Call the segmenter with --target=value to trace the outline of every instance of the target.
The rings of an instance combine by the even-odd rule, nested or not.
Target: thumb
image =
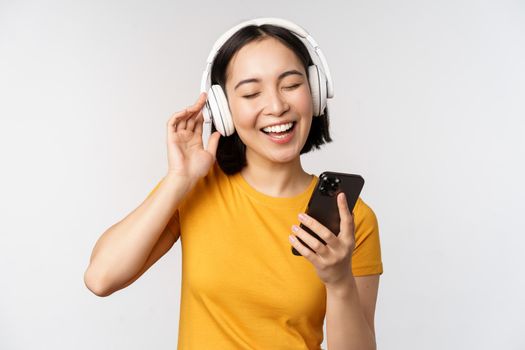
[[[218,146],[219,140],[221,136],[221,134],[217,131],[215,131],[209,138],[208,140],[207,151],[213,155],[215,157],[216,157],[216,153]]]

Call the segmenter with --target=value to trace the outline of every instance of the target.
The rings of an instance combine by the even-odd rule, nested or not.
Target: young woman
[[[220,113],[230,113],[232,125],[220,125],[216,114],[206,150],[202,140],[205,102],[212,97],[203,91],[194,104],[174,114],[167,123],[168,172],[140,206],[106,231],[96,243],[85,277],[87,287],[99,296],[106,296],[131,284],[168,251],[180,237],[182,246],[182,283],[178,349],[319,349],[323,339],[323,321],[327,320],[327,341],[329,349],[375,349],[374,315],[380,275],[383,271],[377,220],[371,208],[360,198],[351,213],[343,193],[337,199],[342,224],[337,236],[304,212],[318,178],[302,169],[300,155],[331,141],[328,128],[328,112],[318,101],[310,80],[312,58],[305,44],[283,22],[268,20],[242,24],[217,50],[211,71],[211,84],[221,88],[227,101]],[[325,241],[325,245],[299,227],[299,222],[309,227]],[[303,256],[292,255],[293,245]],[[313,251],[294,238],[300,237]]]

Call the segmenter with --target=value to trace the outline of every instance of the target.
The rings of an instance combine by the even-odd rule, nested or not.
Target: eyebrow
[[[298,75],[302,76],[304,75],[300,72],[294,69],[294,70],[285,71],[278,76],[278,80],[280,80],[290,75]],[[260,79],[254,78],[248,78],[250,79],[245,79],[240,81],[234,88],[235,91],[240,85],[247,83],[258,82],[260,82]]]

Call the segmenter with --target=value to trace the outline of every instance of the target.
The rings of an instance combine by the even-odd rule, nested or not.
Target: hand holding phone
[[[319,180],[313,193],[309,201],[306,213],[313,218],[326,227],[337,236],[340,229],[340,222],[339,209],[337,203],[337,196],[340,192],[344,192],[347,199],[349,209],[352,211],[364,185],[364,180],[360,175],[341,173],[326,171],[319,176]],[[326,242],[315,233],[301,223],[300,227],[307,232],[326,245]],[[292,246],[292,253],[297,256],[302,255]],[[298,237],[297,238],[300,242],[312,251],[314,251]]]

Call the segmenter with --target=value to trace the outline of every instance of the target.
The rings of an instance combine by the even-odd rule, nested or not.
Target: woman
[[[377,221],[374,213],[360,197],[351,214],[343,194],[337,198],[341,223],[338,236],[304,213],[318,176],[309,174],[302,168],[300,155],[331,141],[328,129],[328,112],[315,99],[310,81],[312,59],[305,44],[288,29],[268,19],[269,24],[253,25],[243,24],[218,48],[211,71],[211,83],[222,90],[227,101],[221,113],[230,114],[232,128],[218,122],[217,110],[211,112],[214,122],[206,150],[202,143],[203,109],[210,94],[202,92],[195,104],[174,114],[167,123],[168,172],[139,207],[104,233],[95,246],[85,277],[86,285],[97,295],[106,296],[131,284],[171,248],[180,236],[182,247],[182,285],[178,349],[319,349],[323,339],[323,321],[327,318],[327,341],[329,349],[375,349],[374,318],[379,278],[382,268]],[[299,221],[315,232],[328,244],[323,244],[298,226]],[[302,256],[291,254],[292,245]],[[301,238],[313,251],[303,245],[295,237]]]

